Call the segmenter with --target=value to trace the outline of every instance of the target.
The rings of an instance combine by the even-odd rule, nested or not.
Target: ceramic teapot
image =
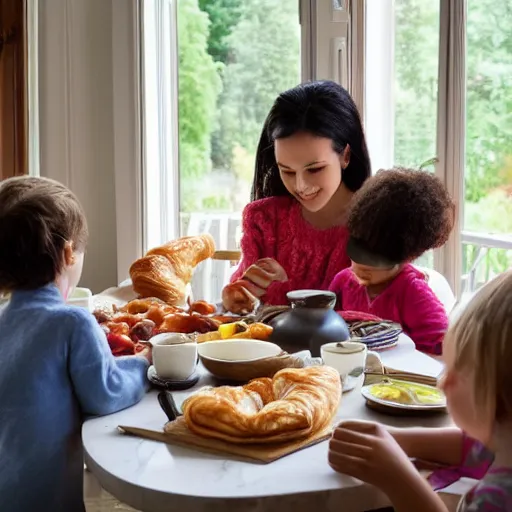
[[[290,353],[309,349],[313,357],[320,357],[320,346],[328,343],[345,341],[351,338],[347,325],[340,315],[333,310],[336,302],[336,295],[330,291],[308,290],[299,290],[287,293],[287,298],[290,302],[291,308],[273,319],[270,324],[274,329],[269,341],[278,345],[284,350]]]

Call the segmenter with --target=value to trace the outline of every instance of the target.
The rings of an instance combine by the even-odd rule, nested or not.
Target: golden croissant
[[[255,379],[246,385],[237,387],[225,386],[215,388],[205,387],[185,400],[182,409],[187,426],[193,433],[205,437],[214,438],[237,444],[286,442],[305,438],[328,431],[337,412],[341,396],[341,386],[339,373],[331,367],[323,366],[283,369],[275,374],[273,378],[261,378]]]
[[[183,237],[151,250],[143,257],[135,261],[130,268],[130,276],[132,280],[134,291],[141,297],[155,297],[162,300],[171,305],[181,305],[185,302],[187,286],[190,282],[195,268],[200,262],[212,256],[215,250],[215,245],[212,236],[207,234],[196,236]]]

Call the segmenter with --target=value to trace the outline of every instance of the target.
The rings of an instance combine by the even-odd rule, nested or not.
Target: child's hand
[[[384,427],[374,423],[359,421],[346,421],[339,424],[333,434],[329,447],[328,461],[333,469],[378,487],[389,495],[395,493],[398,487],[405,485],[413,479],[419,477],[417,472],[410,460],[391,435]]]
[[[152,354],[153,347],[149,342],[144,349],[135,355],[137,355],[146,358],[150,365],[153,365]]]

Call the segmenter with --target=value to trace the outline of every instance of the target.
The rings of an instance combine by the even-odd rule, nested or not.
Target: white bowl
[[[213,375],[224,380],[242,382],[247,382],[255,378],[264,377],[272,377],[278,371],[284,368],[296,366],[296,362],[293,356],[283,353],[280,347],[272,343],[263,341],[246,339],[230,339],[226,340],[206,342],[198,345],[198,353],[203,366]]]
[[[249,339],[244,339],[233,339],[205,342],[198,345],[198,352],[200,357],[218,361],[244,362],[253,361],[270,357],[276,356],[283,351],[278,345],[269,342]]]

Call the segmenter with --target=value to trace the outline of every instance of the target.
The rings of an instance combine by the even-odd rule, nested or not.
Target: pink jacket
[[[338,297],[337,308],[341,310],[349,310],[370,313],[384,319],[399,323],[405,332],[415,343],[418,350],[429,353],[436,354],[442,354],[442,342],[448,326],[448,319],[444,307],[429,286],[423,273],[408,263],[383,292],[375,298],[370,300],[366,288],[358,283],[350,267],[337,274],[329,287]]]
[[[244,210],[242,222],[243,236],[241,242],[242,258],[230,281],[238,280],[248,267],[260,258],[271,257],[281,264],[287,273],[289,280],[283,283],[279,282],[272,283],[263,299],[265,303],[273,305],[288,305],[286,294],[290,290],[307,289],[326,290],[336,274],[351,264],[350,260],[346,254],[346,246],[348,235],[346,227],[342,226],[321,230],[315,228],[303,219],[299,202],[290,196],[280,196],[267,198],[249,203]]]

